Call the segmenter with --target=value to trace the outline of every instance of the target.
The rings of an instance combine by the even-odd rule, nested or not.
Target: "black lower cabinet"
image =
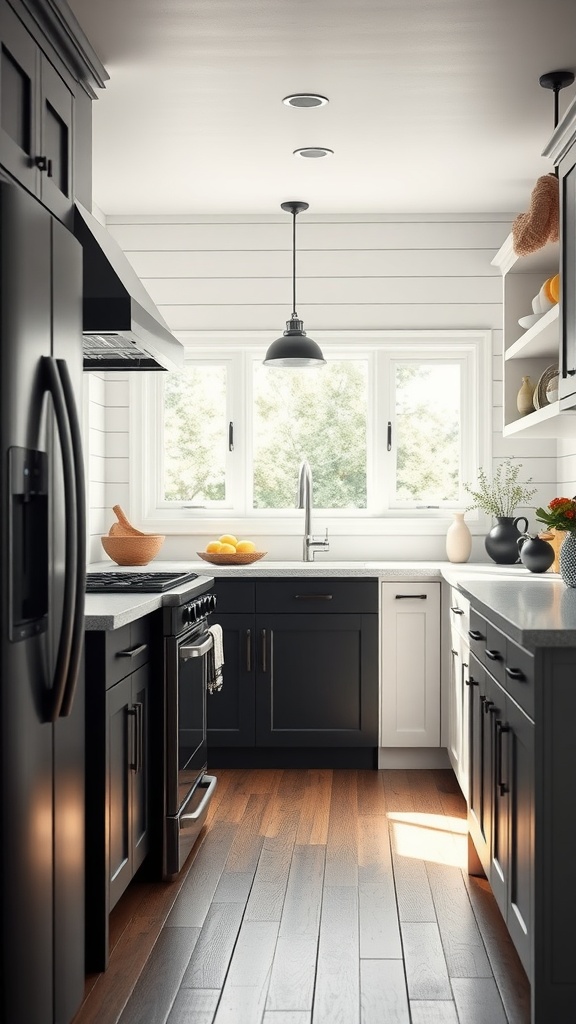
[[[469,745],[470,763],[468,817],[469,830],[477,854],[526,971],[531,976],[533,933],[534,784],[534,724],[476,658],[470,655]]]
[[[107,967],[109,952],[108,915],[148,856],[151,843],[151,790],[158,763],[152,760],[151,724],[154,718],[152,678],[157,663],[151,656],[151,625],[147,619],[142,619],[115,631],[86,633],[87,716],[86,721],[86,804],[87,808],[86,877],[86,965],[88,971],[101,971]]]
[[[299,578],[298,579],[216,580],[217,607],[214,619],[222,625],[224,637],[224,687],[208,697],[208,744],[211,764],[255,766],[323,765],[374,766],[378,737],[378,597],[377,580]]]

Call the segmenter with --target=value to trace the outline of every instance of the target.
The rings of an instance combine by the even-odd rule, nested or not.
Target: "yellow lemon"
[[[225,534],[220,537],[219,540],[222,544],[226,544],[231,545],[235,549],[238,542],[236,537],[232,535]]]
[[[206,549],[205,549],[207,553],[221,553],[222,545],[220,541],[212,541],[207,544]]]
[[[229,554],[236,553],[236,549],[234,545],[226,543],[222,543],[220,547],[219,554]]]
[[[237,553],[251,553],[256,551],[256,546],[252,541],[246,540],[242,540],[237,542],[236,549]]]

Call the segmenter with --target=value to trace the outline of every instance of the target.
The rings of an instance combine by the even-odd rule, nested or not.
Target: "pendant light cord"
[[[292,261],[293,289],[293,318],[297,319],[296,306],[296,211],[294,211],[293,216],[293,257]]]

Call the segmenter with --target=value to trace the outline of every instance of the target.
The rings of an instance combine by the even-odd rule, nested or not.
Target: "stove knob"
[[[191,621],[195,622],[200,618],[200,613],[199,602],[195,601],[190,605],[191,611]]]
[[[181,617],[182,623],[183,625],[187,625],[189,622],[189,611],[187,606],[182,607]]]

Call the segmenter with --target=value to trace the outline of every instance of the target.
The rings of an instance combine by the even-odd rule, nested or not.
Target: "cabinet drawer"
[[[149,618],[141,618],[116,630],[105,632],[106,687],[108,688],[149,661],[150,657],[150,631]]]
[[[253,579],[227,579],[215,578],[214,589],[217,601],[216,610],[216,620],[219,613],[223,614],[234,613],[255,613],[255,584]]]
[[[256,581],[256,612],[261,613],[298,613],[302,614],[331,613],[378,613],[378,579],[337,579],[331,578],[297,577],[282,579],[260,579]]]
[[[503,687],[523,710],[532,717],[534,716],[534,656],[511,640],[506,637],[506,656],[504,668]]]
[[[486,660],[485,655],[487,631],[487,625],[486,620],[473,609],[470,609],[470,623],[468,632],[468,636],[470,643],[470,649],[481,663],[485,664]]]
[[[487,669],[499,683],[504,684],[505,678],[506,647],[507,639],[504,634],[489,622],[486,622],[486,631],[485,664]]]
[[[451,626],[467,637],[470,626],[470,603],[457,588],[451,586],[449,602]]]

